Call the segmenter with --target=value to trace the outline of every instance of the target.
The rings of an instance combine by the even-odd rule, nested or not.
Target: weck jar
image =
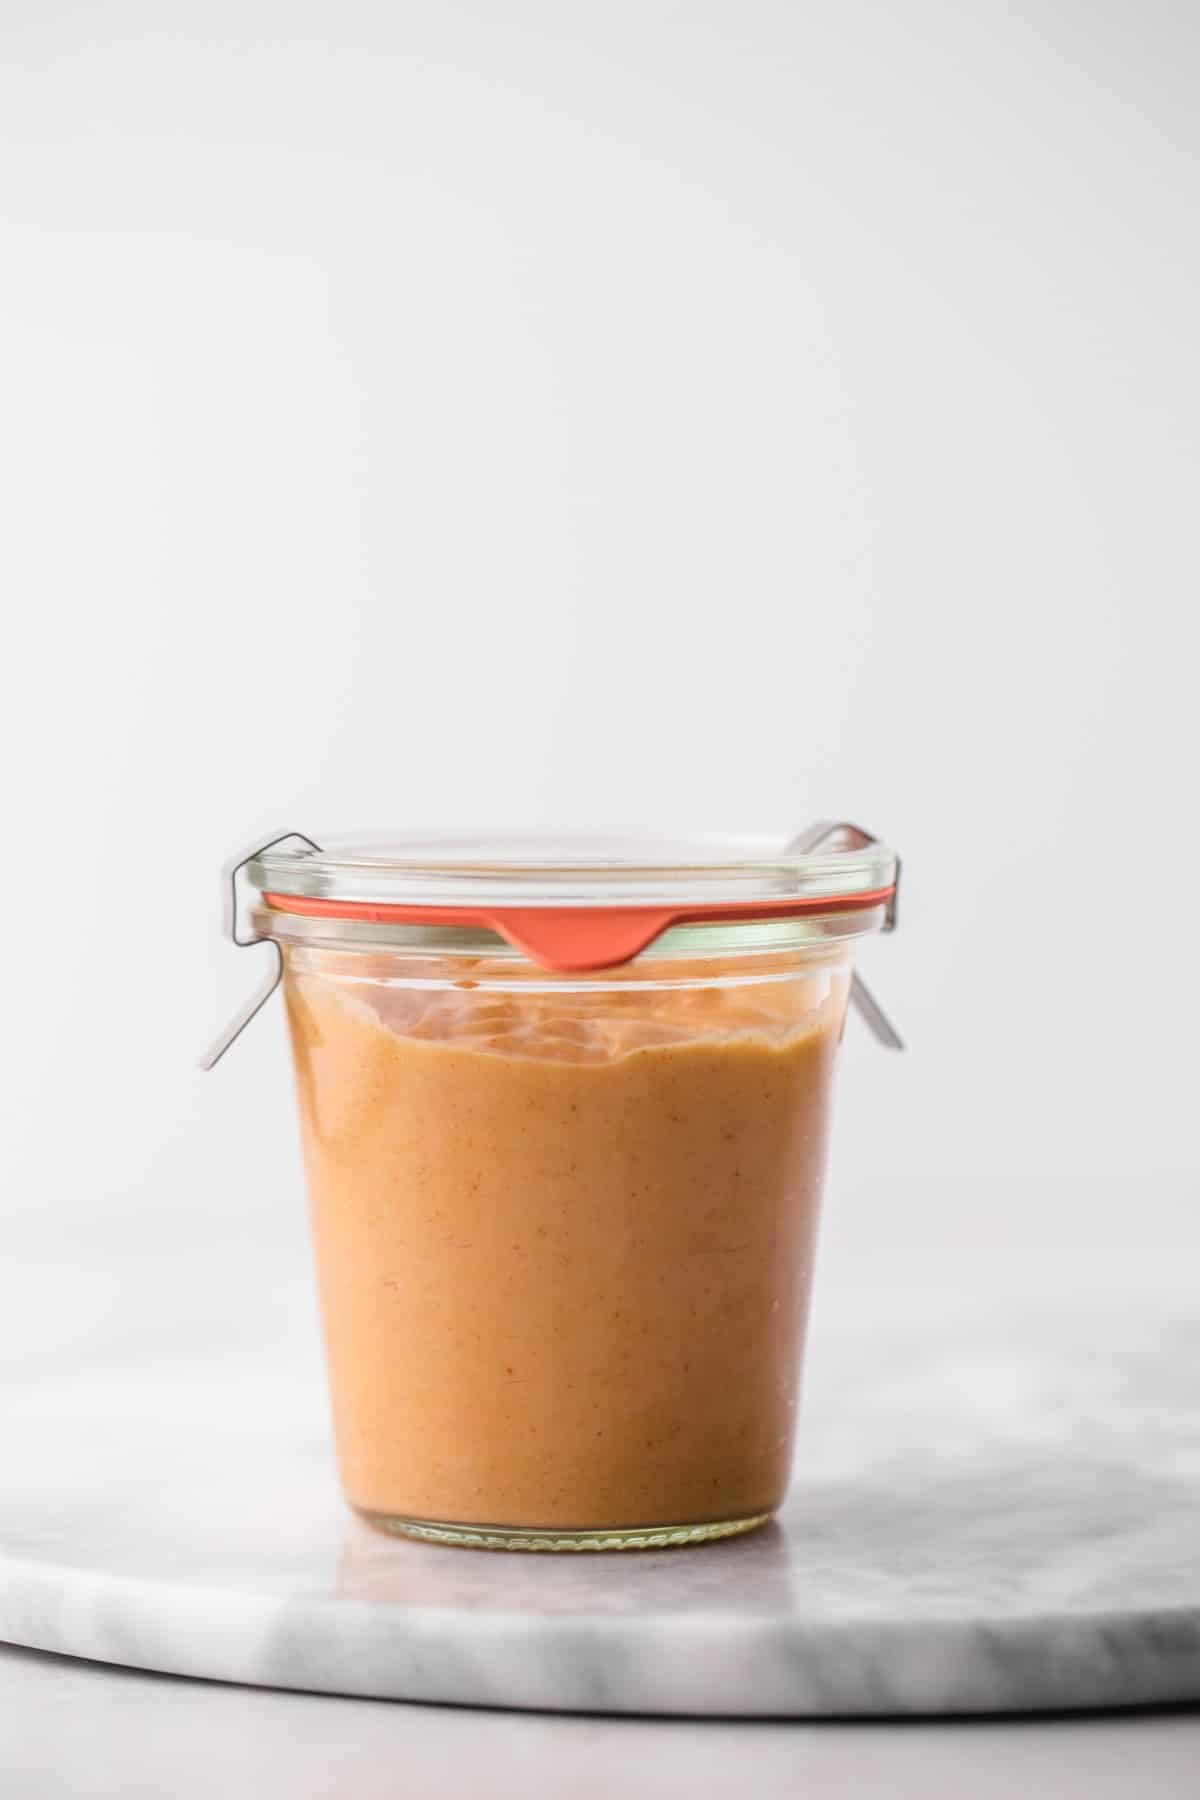
[[[291,834],[247,859],[254,938],[272,939],[281,956],[338,1462],[348,1504],[385,1531],[451,1544],[506,1549],[605,1549],[702,1542],[754,1529],[778,1508],[788,1481],[834,1075],[858,940],[891,920],[898,870],[894,853],[855,828],[834,826],[782,851],[750,840],[650,845],[627,841],[307,840]]]

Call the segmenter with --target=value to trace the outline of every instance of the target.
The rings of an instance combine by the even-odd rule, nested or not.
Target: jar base
[[[766,1524],[773,1514],[766,1512],[737,1519],[680,1525],[653,1525],[581,1530],[495,1526],[427,1521],[355,1508],[360,1517],[375,1528],[389,1534],[447,1546],[481,1550],[556,1553],[648,1550],[696,1545],[745,1534]]]

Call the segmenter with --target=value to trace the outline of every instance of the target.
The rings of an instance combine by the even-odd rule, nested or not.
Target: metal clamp
[[[223,929],[234,945],[245,948],[257,943],[269,943],[275,955],[275,967],[263,985],[238,1012],[199,1059],[199,1068],[210,1072],[274,993],[282,978],[283,960],[281,947],[276,941],[256,933],[241,936],[238,926],[238,903],[237,876],[245,865],[266,851],[291,839],[298,839],[319,854],[321,847],[305,834],[298,831],[285,831],[265,841],[256,841],[251,848],[233,858],[223,867]]]
[[[828,845],[848,849],[861,849],[880,840],[850,822],[822,820],[814,823],[791,839],[785,848],[785,854],[813,852]],[[855,970],[851,979],[850,999],[875,1037],[885,1048],[902,1051],[905,1046],[897,1030],[859,973]],[[897,927],[897,906],[901,868],[897,859],[895,888],[888,901],[883,930],[890,933]]]

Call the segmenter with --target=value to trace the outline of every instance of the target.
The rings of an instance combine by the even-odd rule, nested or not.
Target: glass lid
[[[352,834],[320,839],[320,847],[294,836],[259,852],[246,866],[250,882],[275,903],[293,898],[368,906],[483,908],[746,908],[755,914],[781,902],[885,899],[896,882],[897,857],[890,849],[851,826],[835,825],[817,848],[798,847],[809,833],[785,843],[770,837],[708,836],[677,840],[620,836],[564,836],[414,833]]]

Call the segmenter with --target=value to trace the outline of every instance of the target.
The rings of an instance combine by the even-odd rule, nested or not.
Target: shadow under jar
[[[677,923],[679,913],[717,908],[694,857],[653,869],[632,861],[503,855],[493,846],[456,861],[443,850],[375,852],[376,870],[414,860],[453,899],[434,904],[330,898],[311,856],[272,855],[250,869],[264,893],[254,916],[257,931],[280,942],[339,1467],[348,1503],[377,1526],[401,1534],[479,1547],[571,1550],[699,1542],[753,1529],[778,1507],[787,1485],[836,1054],[850,986],[854,939],[882,923],[890,853],[860,854],[859,885],[843,865],[833,894],[744,894],[745,861],[707,867],[743,914]],[[614,967],[568,967],[614,954],[613,919],[626,938],[646,886],[676,903],[666,926]],[[463,887],[487,887],[489,873],[504,905],[471,895],[479,919],[458,920]]]

